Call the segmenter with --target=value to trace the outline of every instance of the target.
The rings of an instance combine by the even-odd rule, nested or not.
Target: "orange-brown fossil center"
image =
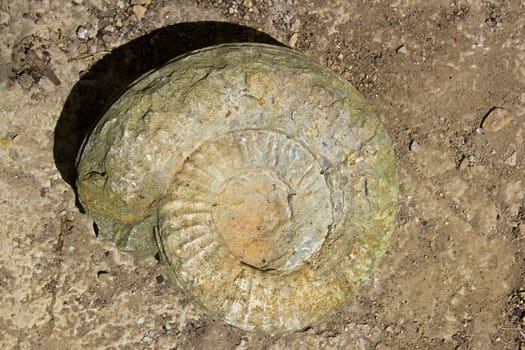
[[[276,173],[267,169],[250,169],[234,175],[224,182],[218,194],[212,210],[214,223],[232,254],[245,263],[261,270],[276,268],[272,262],[286,254],[290,249],[285,231],[281,229],[282,224],[288,221],[291,216],[291,210],[289,202],[289,193],[287,185],[281,181]]]

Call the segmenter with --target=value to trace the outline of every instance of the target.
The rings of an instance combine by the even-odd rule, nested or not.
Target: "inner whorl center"
[[[282,227],[292,216],[292,212],[289,201],[289,190],[287,185],[281,181],[276,173],[267,169],[250,169],[234,175],[226,180],[218,194],[212,210],[214,223],[232,254],[244,263],[261,270],[278,268],[277,260],[291,250],[289,239]]]

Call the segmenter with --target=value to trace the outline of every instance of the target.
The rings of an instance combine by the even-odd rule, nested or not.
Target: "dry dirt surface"
[[[0,333],[0,349],[518,349],[525,349],[525,284],[524,277],[525,207],[525,1],[493,1],[207,0],[0,0]],[[208,317],[168,281],[164,269],[154,257],[142,258],[119,252],[112,244],[98,241],[91,220],[76,206],[74,186],[74,157],[84,136],[106,107],[133,79],[179,54],[211,44],[237,41],[279,42],[294,48],[344,76],[366,96],[392,136],[398,158],[401,189],[397,226],[388,251],[374,275],[340,309],[303,331],[277,336],[249,334]]]

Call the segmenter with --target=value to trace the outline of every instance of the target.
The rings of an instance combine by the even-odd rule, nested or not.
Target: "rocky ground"
[[[201,0],[26,0],[22,1],[0,0],[0,233],[0,343],[4,349],[426,349],[525,349],[525,282],[523,277],[525,230],[525,1],[485,1]],[[280,42],[343,75],[367,97],[394,141],[398,158],[401,189],[398,223],[388,252],[373,277],[337,311],[303,331],[279,336],[264,336],[244,332],[206,316],[168,281],[164,270],[155,258],[142,258],[119,252],[111,243],[97,241],[91,220],[76,207],[73,187],[75,154],[90,124],[100,116],[106,104],[139,75],[186,51],[213,44],[236,41]]]

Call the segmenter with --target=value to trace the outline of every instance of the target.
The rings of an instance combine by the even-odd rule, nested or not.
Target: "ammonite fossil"
[[[77,162],[79,200],[98,225],[99,238],[114,241],[120,249],[146,255],[159,253],[168,273],[179,287],[210,314],[240,328],[265,333],[278,333],[304,328],[341,304],[370,274],[385,251],[394,225],[398,188],[396,163],[390,139],[362,96],[344,79],[290,49],[260,44],[230,44],[206,48],[177,58],[138,80],[109,108],[84,144]]]

